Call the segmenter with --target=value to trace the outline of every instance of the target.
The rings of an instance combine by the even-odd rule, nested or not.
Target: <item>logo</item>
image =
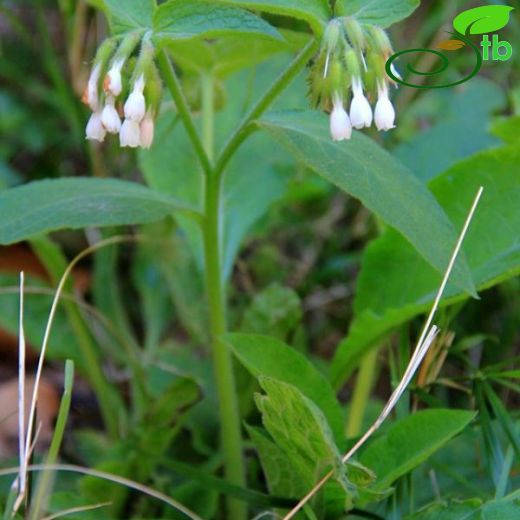
[[[478,73],[484,61],[507,61],[512,57],[513,51],[512,45],[507,41],[501,40],[497,34],[493,34],[507,25],[513,7],[501,5],[479,7],[467,10],[457,15],[453,22],[454,32],[448,32],[453,37],[437,44],[437,50],[420,48],[403,50],[390,56],[385,65],[388,76],[397,83],[403,85],[415,88],[445,88],[455,86],[470,80]],[[450,60],[447,52],[453,52],[464,48],[472,49],[474,61],[474,67],[462,79],[448,83],[433,85],[415,84],[405,80],[397,73],[396,60],[406,55],[414,53],[427,53],[435,55],[440,61],[439,65],[433,70],[427,72],[416,70],[410,63],[406,67],[408,72],[422,76],[435,76],[445,71],[450,66]],[[471,35],[483,35],[478,45],[471,40]]]

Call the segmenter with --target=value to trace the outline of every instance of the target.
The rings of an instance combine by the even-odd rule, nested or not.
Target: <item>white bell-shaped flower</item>
[[[153,143],[154,135],[154,120],[149,110],[140,124],[140,143],[141,147],[145,149],[149,149]]]
[[[106,130],[110,133],[115,134],[119,132],[121,128],[121,120],[117,111],[114,105],[115,101],[112,96],[108,96],[106,100],[105,108],[104,106],[101,117],[102,122]]]
[[[385,84],[381,86],[378,86],[378,100],[375,108],[374,117],[376,126],[379,131],[386,131],[395,128],[395,110],[389,98],[388,90],[388,86]]]
[[[138,122],[139,122],[144,118],[146,111],[146,107],[145,98],[143,93],[145,82],[142,74],[134,83],[133,89],[128,98],[124,106],[125,118]]]
[[[117,59],[111,66],[105,78],[104,83],[104,89],[107,95],[110,95],[115,97],[119,96],[122,90],[122,82],[121,71],[124,64],[124,59]]]
[[[333,99],[333,109],[330,115],[330,128],[331,136],[334,141],[338,141],[350,139],[352,132],[352,128],[348,113],[344,109],[342,100],[340,96],[336,94]]]
[[[95,140],[100,142],[104,141],[106,135],[106,131],[102,123],[101,118],[101,112],[97,111],[98,112],[93,112],[88,121],[86,128],[86,139],[91,140]]]
[[[92,111],[96,112],[99,108],[98,83],[99,81],[101,70],[101,64],[97,63],[93,68],[89,77],[87,85],[84,93],[82,99],[83,102],[90,107]]]
[[[359,129],[371,126],[373,117],[372,110],[368,101],[363,92],[362,84],[360,78],[354,78],[352,83],[353,97],[350,107],[350,120],[353,128]]]
[[[141,132],[139,123],[133,120],[125,119],[121,127],[120,134],[120,147],[128,147],[135,148],[141,145]]]

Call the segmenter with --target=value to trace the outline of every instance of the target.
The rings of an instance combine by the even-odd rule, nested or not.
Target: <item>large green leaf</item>
[[[344,15],[355,16],[358,21],[362,23],[373,24],[385,28],[407,17],[419,6],[420,0],[338,0],[336,7],[336,11],[338,15]]]
[[[520,195],[520,151],[516,146],[485,151],[459,163],[431,182],[431,188],[451,220],[461,227],[479,187],[484,186],[484,192],[464,245],[473,277],[479,289],[484,289],[520,272],[520,246],[518,240],[518,230],[520,226],[520,214],[518,202]],[[351,372],[367,350],[393,328],[429,308],[441,281],[441,275],[429,266],[402,237],[390,229],[369,245],[364,254],[354,303],[355,317],[347,337],[338,347],[332,366],[331,377],[335,386],[339,386]],[[446,289],[443,305],[465,298],[460,289],[450,282]]]
[[[514,8],[506,5],[488,5],[467,10],[457,15],[453,21],[453,26],[455,30],[462,34],[483,34],[498,31],[507,25],[509,21],[510,13]]]
[[[141,29],[150,29],[152,26],[152,18],[155,8],[155,0],[104,0],[105,10],[107,14],[113,34],[118,34]]]
[[[187,39],[195,37],[213,37],[230,34],[245,36],[252,35],[273,39],[283,39],[276,29],[259,17],[245,10],[207,0],[173,0],[161,5],[154,14],[153,25],[155,36],[160,39]]]
[[[315,403],[326,418],[337,442],[343,440],[343,413],[330,385],[324,376],[301,354],[284,343],[272,337],[253,334],[242,334],[236,333],[224,336],[226,343],[228,343],[239,360],[255,377],[266,376],[294,385],[302,394]]]
[[[313,30],[317,35],[321,34],[325,25],[332,16],[332,14],[327,0],[223,0],[226,4],[239,5],[248,8],[263,11],[269,13],[302,19],[309,23]]]
[[[316,112],[298,112],[292,111],[267,115],[257,123],[265,129],[278,141],[288,148],[298,160],[343,190],[362,201],[364,205],[405,236],[429,263],[442,273],[446,268],[457,237],[452,225],[428,189],[401,164],[370,139],[356,131],[349,142],[335,143],[330,139],[326,115]],[[456,265],[453,278],[459,286],[474,294],[474,286],[463,254]]]
[[[385,489],[397,479],[410,471],[419,465],[467,426],[474,417],[476,413],[460,410],[434,409],[420,411],[392,424],[381,437],[370,443],[362,453],[360,459],[361,463],[375,472],[377,478],[375,489]]]
[[[75,229],[93,226],[107,226],[127,224],[135,224],[159,220],[177,210],[187,211],[191,214],[194,210],[187,205],[179,203],[173,198],[135,183],[111,179],[77,178],[64,178],[60,179],[37,181],[4,191],[0,195],[0,204],[2,220],[0,224],[0,244],[14,243],[39,234],[66,228]]]

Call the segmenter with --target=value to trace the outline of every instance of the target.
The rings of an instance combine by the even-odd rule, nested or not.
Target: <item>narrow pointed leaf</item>
[[[416,178],[410,171],[374,142],[357,131],[349,142],[335,143],[330,138],[327,117],[321,113],[309,111],[305,112],[289,111],[267,115],[257,124],[269,132],[275,140],[285,146],[296,159],[344,191],[357,198],[369,209],[400,232],[429,263],[442,273],[446,268],[457,239],[455,229],[427,187]],[[452,279],[460,287],[474,295],[475,291],[467,263],[462,253],[455,266]]]
[[[192,215],[196,214],[189,206],[179,203],[174,199],[136,183],[111,179],[77,178],[63,178],[50,180],[37,181],[1,192],[0,197],[1,218],[0,225],[0,244],[8,244],[20,241],[36,235],[67,228],[74,229],[96,226],[107,226],[137,224],[159,220],[179,209]]]

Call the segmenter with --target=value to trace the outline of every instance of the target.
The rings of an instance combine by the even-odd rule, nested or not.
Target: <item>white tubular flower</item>
[[[110,133],[115,134],[119,132],[121,128],[121,121],[118,113],[114,105],[115,101],[112,96],[108,96],[106,102],[105,106],[102,111],[101,118],[102,123],[106,130]]]
[[[99,108],[98,85],[99,80],[101,71],[101,64],[97,63],[93,68],[89,77],[87,85],[82,99],[84,103],[88,105],[93,111],[97,111]]]
[[[96,111],[98,112],[93,112],[88,121],[86,128],[86,139],[91,140],[95,140],[103,143],[106,133],[106,131],[102,123],[101,118],[101,111]]]
[[[350,118],[352,126],[357,129],[371,126],[373,117],[372,110],[368,101],[363,92],[362,84],[360,78],[354,78],[352,86],[353,90],[353,98],[350,107]]]
[[[148,111],[146,115],[140,124],[140,143],[141,147],[145,149],[149,149],[153,143],[154,135],[154,121],[151,113]]]
[[[138,122],[126,118],[122,125],[120,132],[120,147],[128,147],[135,148],[141,145],[141,135],[140,126]]]
[[[122,85],[121,70],[124,64],[125,59],[119,59],[115,60],[107,74],[105,78],[103,87],[107,95],[118,97],[122,90]]]
[[[345,110],[340,96],[336,94],[333,100],[333,109],[330,115],[330,130],[332,138],[335,141],[347,140],[351,138],[352,128],[348,114]]]
[[[378,85],[378,100],[375,108],[374,117],[376,126],[379,131],[386,131],[395,128],[394,121],[395,123],[395,110],[389,98],[387,84]]]
[[[145,83],[143,74],[134,83],[133,89],[124,106],[124,112],[126,118],[134,121],[139,122],[144,118],[146,110],[145,98],[143,92]]]

